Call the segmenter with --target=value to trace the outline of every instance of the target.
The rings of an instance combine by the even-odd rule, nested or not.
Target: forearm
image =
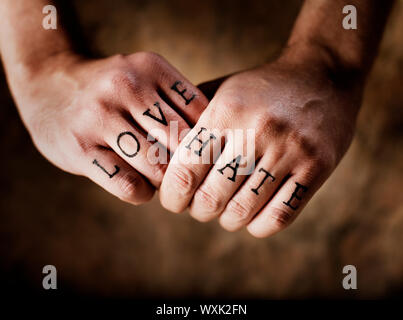
[[[341,73],[347,72],[349,76],[354,76],[356,80],[365,78],[369,71],[376,55],[385,24],[394,0],[375,1],[363,0],[306,0],[289,39],[288,48],[296,48],[300,50],[292,50],[294,55],[310,60],[322,61],[330,66],[333,70],[337,70]],[[345,15],[342,9],[347,5],[354,5],[357,11],[357,29],[344,29],[342,22]]]
[[[54,5],[55,1],[43,0],[2,0],[0,3],[0,19],[1,23],[0,34],[0,51],[10,84],[20,77],[26,76],[27,78],[45,66],[49,57],[53,57],[63,53],[72,51],[73,47],[67,33],[59,21],[56,29],[47,30],[43,28],[42,21],[45,16],[42,12],[44,6],[51,4]]]

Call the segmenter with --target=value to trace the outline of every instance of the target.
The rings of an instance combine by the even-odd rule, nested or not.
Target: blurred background
[[[369,79],[354,141],[343,161],[294,224],[285,231],[269,239],[254,239],[245,231],[230,233],[221,229],[216,221],[204,224],[192,220],[188,214],[174,215],[162,209],[156,196],[150,204],[136,207],[121,202],[85,178],[69,175],[52,166],[35,149],[18,115],[9,92],[3,71],[0,80],[0,287],[3,292],[11,291],[38,292],[42,289],[42,267],[49,264],[57,266],[59,291],[85,297],[150,297],[263,298],[382,298],[403,295],[403,41],[403,1],[397,1],[389,21],[378,58]],[[277,0],[225,1],[145,0],[77,0],[73,2],[79,18],[78,24],[89,46],[105,55],[151,50],[164,56],[195,84],[258,64],[275,56],[286,41],[302,2]],[[358,290],[345,291],[341,285],[343,265],[354,264],[358,272]]]

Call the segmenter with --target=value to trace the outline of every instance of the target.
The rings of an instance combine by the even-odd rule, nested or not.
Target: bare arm
[[[361,76],[365,76],[368,72],[377,53],[377,51],[387,18],[395,0],[376,1],[360,0],[306,0],[298,18],[288,42],[288,47],[300,51],[298,55],[295,51],[296,58],[304,58],[309,60],[309,55],[317,62],[322,60],[334,69],[342,71],[345,70],[355,72]],[[357,13],[357,29],[344,29],[342,22],[346,15],[343,11],[343,8],[351,5],[355,6]]]

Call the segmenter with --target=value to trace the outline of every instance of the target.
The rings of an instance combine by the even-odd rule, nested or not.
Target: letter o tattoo
[[[117,139],[117,144],[119,148],[122,152],[122,153],[128,157],[132,158],[132,157],[136,156],[140,149],[140,144],[138,140],[134,134],[131,132],[128,131],[120,133]],[[135,140],[137,145],[137,149],[134,153],[130,154],[123,150],[123,149],[120,144],[120,141],[123,136],[126,136],[124,135],[128,135],[131,137]]]

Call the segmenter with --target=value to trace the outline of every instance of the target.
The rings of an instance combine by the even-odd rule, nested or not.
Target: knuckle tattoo
[[[130,158],[132,158],[136,156],[140,150],[140,144],[138,139],[136,136],[136,135],[129,131],[125,131],[125,132],[120,133],[117,138],[117,145],[121,152],[126,156]],[[121,139],[126,136],[127,136],[131,138],[136,144],[136,146],[135,151],[131,150],[132,151],[127,151],[126,149],[122,147],[121,140]]]
[[[107,174],[110,179],[111,179],[120,171],[120,167],[116,165],[114,165],[114,170],[113,172],[109,172],[97,159],[94,159],[92,163],[99,168],[106,174]]]
[[[185,94],[187,93],[187,89],[185,88],[180,89],[179,87],[183,87],[183,85],[182,81],[175,81],[173,85],[171,86],[171,90],[175,91],[177,94],[181,96],[185,103],[185,105],[187,105],[191,103],[196,96],[197,95],[193,93],[189,93],[187,97]]]
[[[308,187],[305,186],[297,182],[295,182],[296,187],[288,200],[287,202],[283,201],[283,204],[288,207],[295,211],[296,210],[299,208],[299,204],[298,204],[302,199],[303,194],[308,191]]]

